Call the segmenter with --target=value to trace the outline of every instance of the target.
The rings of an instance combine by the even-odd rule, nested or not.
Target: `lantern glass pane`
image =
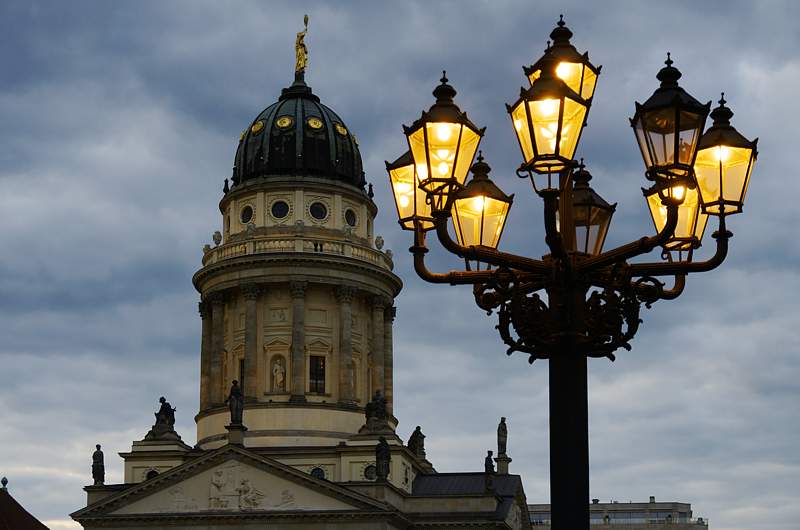
[[[597,76],[593,71],[582,63],[564,62],[559,63],[556,69],[556,75],[566,83],[571,90],[578,94],[584,99],[590,99],[593,95],[596,86]],[[532,85],[541,75],[541,69],[537,69],[527,77]]]
[[[654,167],[670,165],[674,163],[675,149],[675,110],[672,108],[667,108],[645,113],[642,118],[645,135],[646,144],[651,164],[649,167]]]
[[[532,85],[536,79],[540,77],[542,72],[541,69],[537,69],[528,76],[529,81]]]
[[[531,137],[526,110],[525,102],[522,99],[512,110],[512,119],[514,126],[523,154],[526,163],[530,163],[534,156],[534,152]]]
[[[596,87],[597,79],[597,74],[589,68],[584,66],[583,71],[584,79],[579,93],[583,99],[587,100],[593,97],[594,92]]]
[[[695,113],[680,111],[680,126],[678,152],[678,162],[681,164],[690,165],[692,164],[698,140],[702,131],[701,130],[703,120],[701,116]]]
[[[636,137],[646,168],[650,168],[653,166],[648,144],[646,134],[643,127],[643,121],[641,118],[636,121],[634,129]]]
[[[573,206],[574,221],[577,251],[595,255],[600,253],[606,234],[609,224],[610,212],[602,208],[589,205]]]
[[[460,144],[457,151],[458,155],[455,164],[454,175],[459,184],[464,184],[480,141],[480,135],[468,127],[461,126],[461,135]]]
[[[726,202],[726,213],[734,213],[739,211],[745,195],[752,167],[752,149],[744,147],[712,146],[698,152],[694,167],[701,197],[709,213],[720,213],[720,201]]]
[[[424,129],[420,128],[408,136],[409,144],[416,168],[416,170],[419,181],[425,181],[428,177],[427,153],[425,147]]]
[[[677,250],[688,249],[692,247],[692,239],[696,239],[698,244],[702,239],[708,216],[700,211],[699,195],[697,189],[689,189],[682,186],[676,186],[673,191],[676,197],[683,195],[685,200],[678,208],[678,221],[673,236],[664,244],[664,248],[670,250]],[[647,201],[656,230],[660,232],[666,224],[667,216],[667,208],[662,204],[658,194],[654,193],[647,197]]]
[[[537,148],[536,150],[538,155],[550,155],[556,153],[559,119],[561,100],[555,99],[545,99],[536,101],[529,101],[528,104],[534,131],[534,138]]]
[[[456,123],[438,122],[432,122],[425,125],[427,129],[428,152],[429,156],[429,174],[432,178],[439,179],[446,179],[453,178],[453,171],[456,160],[457,149],[459,145],[459,139],[462,126]]]
[[[461,198],[455,201],[454,208],[455,212],[454,221],[455,232],[459,243],[463,246],[481,245],[496,248],[499,242],[508,212],[509,203],[499,200],[483,196]]]
[[[404,229],[413,230],[415,219],[419,222],[422,228],[426,230],[432,228],[430,205],[426,201],[426,194],[418,188],[419,180],[415,174],[413,164],[390,170],[390,177],[394,196],[399,218]]]
[[[577,101],[570,99],[564,99],[564,111],[560,141],[559,154],[563,157],[569,159],[573,158],[582,129],[587,108]]]

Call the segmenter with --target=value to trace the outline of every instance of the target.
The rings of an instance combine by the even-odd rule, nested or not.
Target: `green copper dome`
[[[342,182],[361,188],[366,184],[357,141],[339,116],[319,99],[305,83],[302,75],[298,75],[294,83],[288,88],[283,89],[279,100],[262,111],[242,133],[236,155],[232,178],[232,183],[234,187],[248,180],[263,177],[291,175],[319,177]]]

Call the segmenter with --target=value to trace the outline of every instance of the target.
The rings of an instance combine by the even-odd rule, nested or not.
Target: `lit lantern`
[[[681,202],[678,208],[678,221],[673,235],[662,245],[665,250],[672,251],[682,251],[694,249],[700,246],[707,221],[708,215],[701,211],[698,189],[693,189],[686,186],[679,185],[673,187],[673,193],[677,202]],[[660,232],[665,226],[667,221],[667,208],[663,203],[658,191],[654,189],[647,190],[643,189],[656,231]]]
[[[556,75],[566,83],[566,85],[585,100],[590,101],[596,88],[597,78],[602,68],[593,66],[588,58],[588,53],[580,54],[570,42],[573,33],[566,27],[562,16],[550,36],[553,42],[545,52],[557,61]],[[529,67],[523,67],[525,74],[532,84],[541,76],[544,57]]]
[[[729,122],[734,113],[725,106],[724,93],[717,107],[710,113],[714,123],[703,135],[700,140],[694,168],[702,205],[704,212],[713,215],[741,213],[750,178],[757,155],[757,139],[751,142],[739,133]]]
[[[483,157],[479,156],[476,163],[471,167],[473,177],[468,184],[455,195],[453,209],[453,221],[458,242],[463,246],[481,246],[497,248],[514,195],[508,196],[499,189],[489,178],[490,166],[483,161]]]
[[[693,166],[697,150],[698,141],[703,130],[710,106],[710,102],[704,105],[699,102],[678,85],[678,80],[682,75],[678,69],[672,66],[673,62],[668,55],[665,65],[656,76],[662,84],[644,104],[636,103],[636,111],[634,117],[630,119],[646,167],[648,179],[656,181],[660,188],[662,194],[678,201],[678,196],[672,194],[671,188],[690,184],[693,180]]]
[[[592,177],[586,169],[582,162],[573,174],[572,213],[574,221],[575,232],[576,250],[586,254],[596,255],[601,253],[611,220],[616,207],[616,203],[612,205],[607,202],[588,185]]]
[[[518,170],[548,175],[544,185],[539,186],[533,181],[535,188],[551,187],[550,175],[564,170],[574,165],[573,158],[584,124],[589,104],[556,75],[557,63],[549,53],[542,58],[542,72],[529,89],[521,89],[520,99],[512,106],[507,106],[523,154],[524,162]]]
[[[426,201],[426,194],[419,187],[419,181],[411,153],[407,152],[391,163],[385,161],[387,172],[388,172],[398,214],[399,222],[402,228],[408,230],[415,230],[415,225],[424,231],[429,230],[434,227],[430,213],[430,207]]]
[[[453,101],[457,91],[447,83],[447,78],[444,74],[439,85],[433,92],[437,102],[409,127],[404,126],[404,130],[416,168],[420,188],[430,195],[432,210],[441,210],[448,207],[447,197],[463,185],[479,144],[484,129],[478,129],[459,108]]]

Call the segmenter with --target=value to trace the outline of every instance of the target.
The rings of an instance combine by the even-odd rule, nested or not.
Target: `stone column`
[[[387,402],[387,411],[389,415],[393,415],[393,322],[396,315],[396,307],[390,305],[386,309],[384,319],[384,332],[383,336],[384,344],[384,396]]]
[[[210,304],[206,301],[201,301],[198,305],[199,311],[202,321],[202,327],[200,361],[200,410],[203,411],[209,408],[210,400],[209,391],[210,393],[211,365],[211,351],[212,347],[211,340],[211,309]]]
[[[355,291],[352,287],[346,286],[340,286],[336,288],[336,296],[340,306],[340,319],[341,323],[339,347],[339,403],[347,405],[351,405],[355,403],[354,389],[354,373],[352,350],[352,299]]]
[[[290,402],[305,402],[305,293],[307,286],[307,282],[301,281],[290,282],[290,291],[292,299],[292,333],[291,356],[291,364],[292,380]]]
[[[212,321],[210,366],[209,373],[210,374],[209,381],[210,385],[209,398],[211,406],[223,404],[224,398],[223,396],[225,384],[222,380],[223,365],[224,335],[224,295],[221,293],[214,293],[209,296],[211,307],[211,317]]]
[[[381,390],[382,395],[385,391],[384,384],[385,383],[384,368],[385,364],[384,353],[384,313],[387,303],[384,296],[379,295],[373,297],[372,301],[373,315],[373,339],[372,343],[373,365],[371,377],[373,393],[377,390]]]
[[[245,400],[256,400],[259,388],[257,374],[258,365],[257,346],[258,335],[257,316],[257,302],[260,292],[258,286],[254,284],[246,284],[242,289],[245,301],[245,324],[244,347],[244,365],[240,383]]]

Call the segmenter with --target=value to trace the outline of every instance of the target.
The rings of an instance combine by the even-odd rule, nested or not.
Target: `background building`
[[[651,496],[649,502],[634,502],[622,503],[614,501],[607,503],[602,503],[597,499],[593,499],[590,509],[590,523],[606,530],[697,530],[709,527],[708,520],[701,517],[694,518],[692,513],[691,504],[678,502],[656,502],[655,497]],[[546,504],[528,504],[530,522],[532,527],[546,529],[550,528],[550,507]]]

